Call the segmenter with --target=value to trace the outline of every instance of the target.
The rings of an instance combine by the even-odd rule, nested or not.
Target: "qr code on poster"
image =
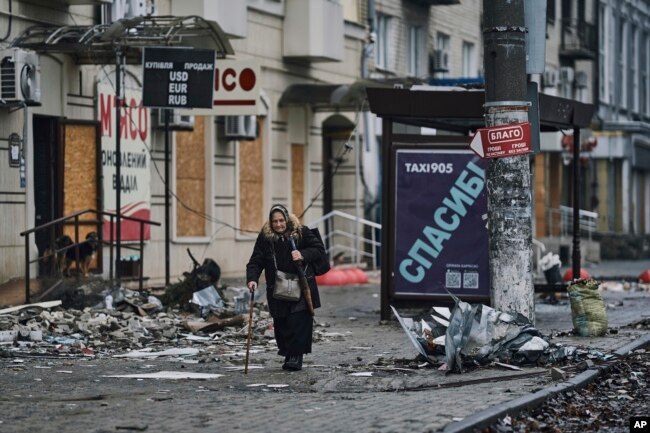
[[[445,283],[446,287],[449,288],[460,288],[461,286],[461,274],[459,271],[451,270],[447,270],[446,274]]]
[[[465,272],[463,275],[463,287],[467,289],[478,289],[479,285],[479,276],[478,272],[472,271],[468,271],[470,272]]]

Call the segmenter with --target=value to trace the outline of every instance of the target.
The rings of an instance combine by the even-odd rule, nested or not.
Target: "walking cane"
[[[249,355],[250,351],[250,346],[252,334],[253,311],[254,305],[254,290],[249,297],[251,297],[249,313],[249,327],[247,337],[246,348],[245,365],[244,374],[247,374],[248,370]]]

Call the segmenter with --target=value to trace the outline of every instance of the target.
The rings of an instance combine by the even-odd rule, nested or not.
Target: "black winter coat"
[[[294,274],[298,272],[295,262],[291,259],[291,242],[277,235],[270,227],[269,223],[266,223],[257,237],[252,254],[246,268],[246,281],[258,281],[262,271],[264,272],[267,285],[266,290],[269,309],[273,318],[284,317],[291,313],[307,309],[303,295],[297,303],[274,299],[272,295],[276,268],[273,257],[274,251],[277,264],[277,269]],[[313,307],[317,308],[321,306],[318,289],[311,263],[326,253],[323,244],[311,231],[308,227],[301,226],[294,214],[289,217],[293,224],[293,236],[297,248],[301,253],[307,266],[305,272],[311,291]]]

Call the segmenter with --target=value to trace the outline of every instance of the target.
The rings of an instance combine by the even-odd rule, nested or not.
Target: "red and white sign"
[[[531,130],[530,123],[526,122],[505,125],[501,126],[478,129],[470,144],[470,148],[480,157],[484,159],[523,155],[531,152]]]
[[[100,122],[101,140],[101,158],[103,185],[104,210],[116,214],[116,189],[117,185],[116,172],[116,162],[120,157],[120,182],[121,190],[120,201],[121,215],[143,219],[150,219],[151,209],[150,177],[151,173],[149,148],[151,150],[150,110],[142,105],[142,93],[140,89],[124,89],[123,107],[120,116],[120,156],[116,154],[115,89],[107,81],[97,84],[97,109]],[[140,225],[137,221],[121,220],[121,241],[135,241],[140,239]],[[109,216],[104,216],[103,239],[108,240],[110,236],[110,231],[113,230],[113,239],[116,239],[116,224],[111,226]],[[144,240],[150,240],[150,225],[144,225]]]
[[[215,65],[215,73],[213,99],[213,109],[196,109],[189,111],[182,110],[182,114],[197,115],[226,115],[230,116],[247,115],[257,115],[260,90],[260,67],[256,60],[245,60],[217,59]]]

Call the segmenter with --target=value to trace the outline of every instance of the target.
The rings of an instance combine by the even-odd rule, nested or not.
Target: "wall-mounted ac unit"
[[[549,69],[544,71],[543,76],[543,87],[555,87],[557,84],[558,74],[557,70],[553,69]]]
[[[40,75],[40,58],[35,52],[14,48],[0,51],[0,102],[6,103],[23,102],[29,105],[40,105],[41,98]]]
[[[573,83],[575,77],[575,73],[574,68],[570,67],[561,67],[560,70],[560,77],[559,77],[561,84],[573,84]]]
[[[430,73],[443,72],[449,72],[450,55],[448,50],[434,49],[430,59]]]
[[[194,126],[194,116],[190,115],[181,115],[178,111],[174,110],[169,110],[171,111],[169,119],[169,130],[193,130]],[[155,114],[156,118],[156,127],[160,129],[164,129],[165,125],[165,109],[158,109]]]
[[[248,140],[253,140],[257,138],[257,117],[252,115],[248,116],[225,116],[225,136],[231,139]]]
[[[111,7],[111,18],[113,22],[123,18],[130,18],[142,16],[156,15],[156,7],[153,1],[149,0],[113,0]]]
[[[580,71],[575,74],[575,84],[577,88],[586,88],[588,85],[588,77],[587,73],[583,71]]]

